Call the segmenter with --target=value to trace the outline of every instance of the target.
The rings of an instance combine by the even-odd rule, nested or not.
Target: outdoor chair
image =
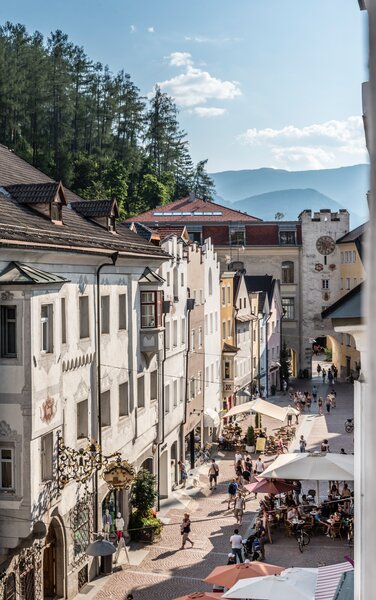
[[[329,531],[332,538],[333,539],[339,537],[341,541],[342,539],[342,533],[341,535],[342,524],[339,520],[338,522],[334,522],[331,526]]]

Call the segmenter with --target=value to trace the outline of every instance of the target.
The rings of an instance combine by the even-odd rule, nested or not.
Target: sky
[[[165,0],[14,0],[0,3],[0,23],[7,21],[23,23],[30,33],[37,30],[47,37],[52,30],[62,29],[72,42],[83,47],[90,58],[108,65],[113,72],[124,69],[146,97],[156,84],[173,97],[179,109],[179,120],[188,137],[192,157],[195,162],[207,158],[209,172],[269,167],[292,170],[331,168],[367,162],[362,120],[361,82],[367,79],[366,50],[366,11],[360,11],[357,0]]]

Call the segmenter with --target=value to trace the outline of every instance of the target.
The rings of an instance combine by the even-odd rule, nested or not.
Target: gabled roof
[[[338,239],[336,242],[338,244],[353,242],[354,242],[358,239],[363,237],[364,233],[367,231],[368,227],[368,222],[365,223],[347,233]]]
[[[344,296],[327,308],[321,313],[322,318],[330,317],[332,319],[344,319],[361,320],[364,316],[362,301],[363,282],[352,289]]]
[[[90,218],[95,218],[115,216],[117,218],[119,214],[118,208],[116,200],[104,199],[102,200],[86,200],[74,202],[71,204],[71,208],[83,216]]]
[[[162,277],[148,267],[147,266],[139,280],[139,283],[164,283],[165,281]]]
[[[267,296],[270,304],[272,300],[276,280],[271,275],[267,275],[259,276],[245,275],[244,278],[248,293],[256,292],[260,292],[259,297],[259,312],[261,312],[264,306],[266,296]]]
[[[150,241],[153,236],[153,231],[149,228],[142,224],[137,222],[133,222],[129,223],[128,222],[124,222],[124,226],[128,227],[131,231],[133,231],[139,236],[148,241]]]
[[[222,352],[225,353],[229,353],[234,354],[238,352],[239,350],[239,348],[225,342],[223,345]]]
[[[177,224],[175,227],[174,225],[168,226],[159,226],[154,228],[153,231],[155,234],[159,235],[161,242],[165,239],[170,236],[175,235],[179,238],[181,238],[185,241],[189,242],[189,235],[185,225],[181,225]]]
[[[0,144],[0,187],[4,187],[19,184],[25,184],[34,183],[38,184],[48,182],[53,182],[52,178],[42,172],[24,160],[4,145]],[[79,196],[64,186],[64,191],[67,201],[69,202],[82,199]]]
[[[159,206],[151,210],[144,212],[137,216],[137,222],[152,224],[178,222],[186,221],[199,223],[220,221],[227,222],[250,222],[261,221],[260,219],[237,210],[231,209],[210,201],[197,198],[186,197],[175,201],[163,206]],[[130,218],[126,221],[134,221],[134,218]]]
[[[49,272],[43,271],[15,261],[12,261],[0,274],[0,285],[9,284],[34,284],[57,283],[64,283],[68,281],[67,279]]]
[[[16,184],[3,187],[11,196],[14,199],[20,204],[32,204],[47,203],[49,204],[55,201],[56,197],[59,195],[62,204],[66,204],[63,188],[61,182],[50,182],[37,183],[23,184]]]

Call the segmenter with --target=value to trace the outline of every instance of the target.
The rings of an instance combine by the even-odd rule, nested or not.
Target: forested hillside
[[[192,190],[199,196],[210,196],[213,190],[212,182],[206,173],[206,161],[192,165],[186,133],[179,126],[177,109],[172,99],[156,87],[151,99],[145,99],[125,69],[113,75],[108,66],[92,61],[79,46],[74,45],[62,31],[53,32],[46,41],[39,32],[29,34],[23,25],[7,23],[0,29],[0,142],[12,149],[19,155],[55,179],[59,180],[83,197],[88,198],[116,197],[123,216],[137,213],[186,195]]]

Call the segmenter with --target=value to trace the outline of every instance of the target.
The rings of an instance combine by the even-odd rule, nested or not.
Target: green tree
[[[193,175],[193,185],[192,189],[196,197],[204,199],[212,200],[215,191],[215,187],[213,179],[207,174],[206,167],[208,159],[204,159],[206,160],[199,161],[196,166]]]
[[[284,341],[282,347],[280,351],[280,366],[281,364],[280,371],[281,381],[284,380],[288,383],[289,379],[291,375],[291,363],[290,356],[289,352],[287,348],[286,341]]]

